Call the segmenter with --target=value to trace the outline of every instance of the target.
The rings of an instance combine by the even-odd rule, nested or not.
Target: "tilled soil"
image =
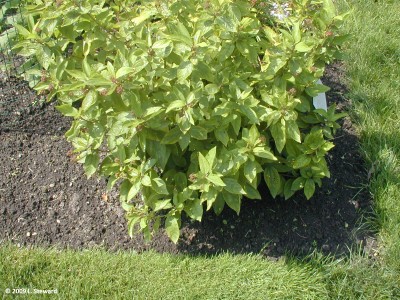
[[[86,179],[81,165],[73,162],[67,154],[71,147],[62,135],[69,128],[70,120],[60,115],[54,108],[54,103],[44,105],[25,83],[15,78],[0,79],[0,243],[10,242],[23,246],[37,245],[79,249],[100,246],[110,250],[131,249],[139,252],[150,249],[160,252],[202,254],[210,254],[228,251],[235,253],[259,253],[271,258],[276,258],[288,252],[297,255],[307,255],[316,249],[338,255],[346,255],[352,247],[364,247],[368,252],[373,238],[364,230],[360,230],[360,217],[371,209],[371,198],[365,187],[368,175],[362,158],[358,150],[358,137],[349,117],[341,121],[342,128],[338,132],[334,142],[336,146],[328,156],[331,178],[323,180],[323,187],[317,190],[315,196],[308,202],[301,192],[289,200],[272,199],[264,186],[259,186],[263,200],[244,200],[240,215],[227,208],[217,217],[211,212],[205,214],[202,223],[182,220],[182,237],[177,245],[173,244],[161,230],[147,245],[140,234],[132,239],[128,236],[124,211],[120,208],[117,191],[106,192],[106,180],[96,178]],[[349,103],[343,96],[347,91],[341,80],[343,76],[343,67],[337,63],[327,69],[323,82],[333,89],[327,94],[330,103],[337,103],[340,110],[345,110]]]

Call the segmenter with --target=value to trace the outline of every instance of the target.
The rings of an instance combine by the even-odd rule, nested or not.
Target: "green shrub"
[[[283,196],[287,199],[302,188],[307,198],[312,197],[316,184],[321,186],[321,178],[330,176],[324,156],[334,146],[329,140],[337,127],[336,120],[342,115],[335,115],[333,106],[327,112],[313,107],[312,97],[329,89],[317,83],[327,63],[337,56],[343,37],[336,36],[335,30],[343,16],[336,16],[332,0],[292,0],[290,5],[238,0],[184,0],[130,1],[71,0],[43,1],[28,1],[24,12],[28,27],[17,26],[22,39],[17,47],[22,55],[36,57],[42,68],[29,74],[41,79],[35,90],[48,94],[49,99],[57,97],[59,112],[74,119],[72,126],[66,134],[88,176],[98,173],[107,177],[109,189],[120,181],[120,200],[126,212],[131,236],[139,228],[148,239],[164,220],[166,232],[175,243],[178,239],[182,212],[200,222],[204,209],[220,214],[226,204],[239,214],[243,195],[250,199],[261,199],[257,188],[263,177],[273,197]]]

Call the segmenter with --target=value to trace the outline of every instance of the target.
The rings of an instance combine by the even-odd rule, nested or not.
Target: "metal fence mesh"
[[[35,82],[30,81],[29,85],[24,79],[26,72],[33,67],[31,60],[27,60],[23,57],[17,55],[12,47],[18,42],[18,32],[13,24],[20,24],[24,25],[22,14],[21,0],[0,0],[0,130],[18,130],[27,119],[32,118],[41,113],[39,108],[43,106],[44,99],[36,94],[28,85],[34,86]]]

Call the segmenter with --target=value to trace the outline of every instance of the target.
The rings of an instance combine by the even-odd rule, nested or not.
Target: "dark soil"
[[[70,120],[61,116],[55,109],[53,104],[42,104],[25,83],[15,78],[0,79],[0,243],[10,241],[21,246],[39,245],[43,246],[54,245],[78,249],[99,245],[111,250],[124,249],[133,249],[139,252],[150,249],[162,252],[199,254],[225,252],[242,253],[259,253],[272,258],[276,258],[288,252],[298,255],[307,255],[316,249],[339,255],[346,255],[351,247],[369,245],[371,240],[366,231],[360,230],[360,219],[364,213],[370,210],[371,197],[364,187],[367,183],[367,172],[358,150],[358,138],[349,118],[345,118],[334,142],[336,146],[328,156],[331,178],[323,180],[323,186],[309,202],[301,193],[287,201],[280,199],[273,200],[265,187],[259,187],[264,199],[260,201],[244,200],[239,217],[227,207],[219,218],[210,212],[205,214],[201,223],[184,220],[182,224],[182,238],[177,245],[172,244],[163,232],[156,235],[150,244],[146,244],[140,235],[132,239],[128,237],[124,212],[119,206],[117,191],[106,193],[106,182],[102,179],[85,179],[81,165],[74,163],[67,154],[71,147],[62,135],[69,128]],[[323,82],[333,89],[328,93],[329,102],[338,104],[339,110],[345,110],[349,103],[343,96],[347,90],[341,81],[343,70],[341,64],[335,64],[327,69]]]

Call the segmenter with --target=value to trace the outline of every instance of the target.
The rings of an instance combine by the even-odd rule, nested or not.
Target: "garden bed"
[[[317,248],[326,253],[347,254],[350,248],[360,246],[370,253],[374,240],[366,230],[362,230],[359,221],[363,214],[370,211],[371,197],[365,188],[368,175],[359,151],[357,134],[349,118],[344,119],[334,141],[336,146],[327,157],[332,178],[323,180],[323,185],[308,202],[301,192],[287,201],[280,199],[273,200],[264,186],[259,187],[264,200],[244,200],[239,217],[227,207],[218,218],[212,211],[205,214],[202,223],[189,221],[182,222],[182,238],[177,245],[173,244],[163,232],[156,235],[150,243],[146,244],[141,235],[129,239],[124,212],[120,206],[116,190],[106,193],[106,180],[93,178],[87,180],[83,173],[83,167],[72,160],[69,154],[71,148],[63,136],[70,124],[70,120],[60,115],[54,108],[54,103],[43,105],[26,84],[15,78],[0,81],[0,97],[3,104],[0,108],[0,229],[0,242],[10,241],[21,246],[39,245],[44,246],[56,245],[61,248],[67,247],[77,249],[93,247],[99,245],[111,250],[132,249],[139,252],[150,249],[160,252],[199,254],[227,251],[237,253],[257,253],[276,258],[288,252],[298,255],[305,255]],[[342,81],[343,67],[337,63],[327,69],[323,82],[333,89],[327,94],[329,104],[336,102],[339,109],[344,111],[349,104],[343,96],[346,90]]]

